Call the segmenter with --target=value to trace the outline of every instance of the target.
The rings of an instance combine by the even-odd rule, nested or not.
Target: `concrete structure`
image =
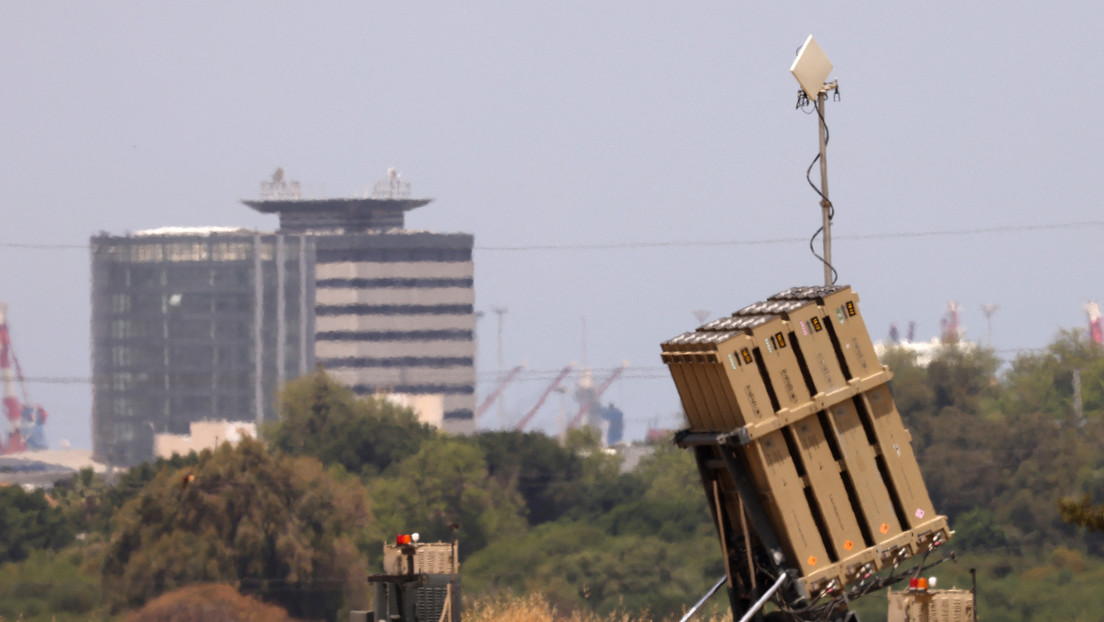
[[[404,230],[404,212],[429,204],[429,199],[407,199],[404,193],[390,192],[387,198],[312,200],[278,197],[244,203],[262,213],[279,214],[281,235],[309,235],[314,243],[316,334],[314,352],[319,363],[338,380],[352,387],[360,395],[387,393],[443,396],[442,429],[453,433],[474,433],[475,385],[475,341],[473,235],[460,233],[452,234]]]
[[[80,470],[87,468],[100,475],[108,472],[107,465],[93,460],[91,451],[64,448],[40,450],[13,453],[0,456],[0,486],[18,485],[28,489],[51,488],[58,482],[76,477]]]
[[[963,340],[952,343],[945,343],[941,338],[936,337],[926,342],[903,341],[891,342],[877,341],[873,344],[875,355],[881,359],[888,350],[899,349],[914,354],[916,363],[919,367],[926,368],[939,354],[952,350],[957,350],[964,354],[976,352],[978,343]]]
[[[257,427],[253,422],[233,421],[197,421],[190,424],[189,433],[184,435],[174,434],[156,434],[154,438],[154,453],[157,458],[170,458],[175,454],[184,456],[194,452],[200,452],[206,449],[213,450],[223,443],[228,442],[235,445],[245,437],[257,438]]]
[[[93,442],[97,460],[127,466],[152,458],[154,434],[188,434],[192,422],[208,420],[252,421],[260,425],[274,417],[274,398],[280,385],[320,365],[359,394],[396,393],[417,396],[440,396],[440,411],[429,414],[446,432],[474,432],[474,300],[472,236],[403,230],[404,213],[431,201],[400,197],[306,200],[281,176],[263,185],[264,200],[242,202],[260,212],[279,215],[280,228],[275,234],[227,228],[157,229],[126,236],[93,236],[92,343],[94,377]]]
[[[392,393],[386,393],[382,396],[392,403],[401,407],[408,408],[414,412],[420,422],[440,429],[445,425],[444,414],[444,395],[438,394],[427,394],[419,395]]]
[[[284,236],[221,228],[168,228],[145,231],[126,237],[101,235],[92,238],[92,366],[95,383],[93,406],[93,449],[96,460],[117,465],[131,465],[153,458],[153,438],[156,433],[188,434],[191,422],[212,419],[264,422],[274,415],[273,398],[280,383],[314,368],[313,239],[309,236]]]

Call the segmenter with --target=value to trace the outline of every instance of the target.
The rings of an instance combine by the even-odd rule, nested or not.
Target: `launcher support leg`
[[[743,469],[727,447],[720,446],[719,451],[723,458],[728,473],[735,483],[741,500],[754,529],[761,543],[766,549],[772,565],[777,574],[782,574],[788,569],[785,565],[785,556],[771,523],[755,492],[754,488]]]
[[[733,532],[726,508],[719,495],[706,495],[722,547],[727,579],[727,592],[731,608],[734,613],[746,611],[756,596],[747,592],[747,586],[751,585],[750,573],[755,571],[751,568],[744,568],[738,564],[734,564],[733,553],[730,544],[737,535]],[[721,485],[717,470],[709,465],[717,460],[712,446],[695,446],[694,451],[701,479],[707,490],[718,490]]]

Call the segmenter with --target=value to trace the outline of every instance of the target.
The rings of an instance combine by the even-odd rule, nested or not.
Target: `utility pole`
[[[834,91],[838,94],[838,81],[826,82],[833,66],[811,35],[810,35],[800,49],[790,69],[802,88],[799,94],[799,108],[811,101],[814,105],[818,118],[820,178],[820,187],[817,191],[821,198],[823,248],[821,260],[824,265],[824,284],[829,287],[834,281],[831,259],[831,239],[830,228],[833,210],[828,193],[826,151],[828,140],[828,133],[825,118],[825,108],[828,91]]]
[[[503,378],[504,370],[503,335],[503,320],[504,316],[509,310],[504,307],[492,307],[492,311],[497,315],[497,362],[500,382]],[[499,429],[505,429],[506,427],[504,404],[504,397],[500,396],[498,400],[498,409]]]
[[[1086,422],[1084,417],[1082,395],[1081,368],[1074,368],[1072,375],[1073,405],[1075,426],[1079,428],[1083,427]]]
[[[588,360],[587,355],[587,328],[586,317],[584,314],[581,318],[581,338],[582,358],[583,370],[587,369]]]
[[[989,347],[992,348],[993,344],[991,319],[994,314],[1000,307],[1000,305],[993,303],[987,303],[980,306],[987,319],[987,339]]]
[[[819,122],[819,139],[821,199],[823,235],[824,281],[825,286],[831,286],[833,282],[831,252],[831,236],[830,231],[832,212],[832,206],[828,196],[828,188],[826,154],[827,142],[827,131],[825,117],[825,108],[827,89],[837,87],[834,81],[820,90],[817,96],[817,102]]]

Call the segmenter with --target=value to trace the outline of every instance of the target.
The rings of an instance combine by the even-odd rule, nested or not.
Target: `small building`
[[[257,438],[257,427],[253,422],[209,421],[197,421],[190,424],[189,433],[185,435],[173,434],[156,434],[154,438],[154,454],[156,458],[170,458],[175,454],[184,455],[209,449],[213,450],[223,443],[235,445],[246,437]]]
[[[444,409],[444,395],[438,394],[412,394],[382,393],[381,397],[395,405],[410,409],[415,415],[419,422],[441,429],[445,426]]]

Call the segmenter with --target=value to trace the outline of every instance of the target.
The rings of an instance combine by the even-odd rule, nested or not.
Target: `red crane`
[[[624,363],[612,372],[593,393],[588,399],[583,400],[579,411],[569,423],[568,428],[576,427],[591,410],[594,406],[598,404],[601,396],[609,387],[623,372],[628,363]]]
[[[525,367],[524,363],[513,368],[502,380],[492,393],[486,397],[482,404],[477,407],[475,414],[477,420],[501,394],[506,387],[518,374]]]
[[[961,339],[963,332],[959,326],[958,303],[954,301],[947,302],[947,310],[941,321],[942,334],[941,337],[943,345],[953,345],[958,343]]]
[[[574,363],[570,363],[561,370],[552,382],[545,390],[534,407],[527,413],[522,418],[516,426],[516,431],[522,431],[524,427],[535,415],[551,393],[570,372],[573,369]]]
[[[0,444],[0,453],[15,453],[30,449],[38,450],[47,448],[43,428],[47,415],[46,411],[38,404],[32,405],[28,397],[21,368],[12,348],[10,334],[6,319],[8,306],[4,303],[0,303],[0,384],[2,384],[2,409],[8,420],[8,429],[6,437]],[[22,400],[16,390],[16,380],[22,395]]]
[[[1092,342],[1098,344],[1104,344],[1104,322],[1099,305],[1094,301],[1085,306],[1088,314],[1089,324],[1089,335]]]

